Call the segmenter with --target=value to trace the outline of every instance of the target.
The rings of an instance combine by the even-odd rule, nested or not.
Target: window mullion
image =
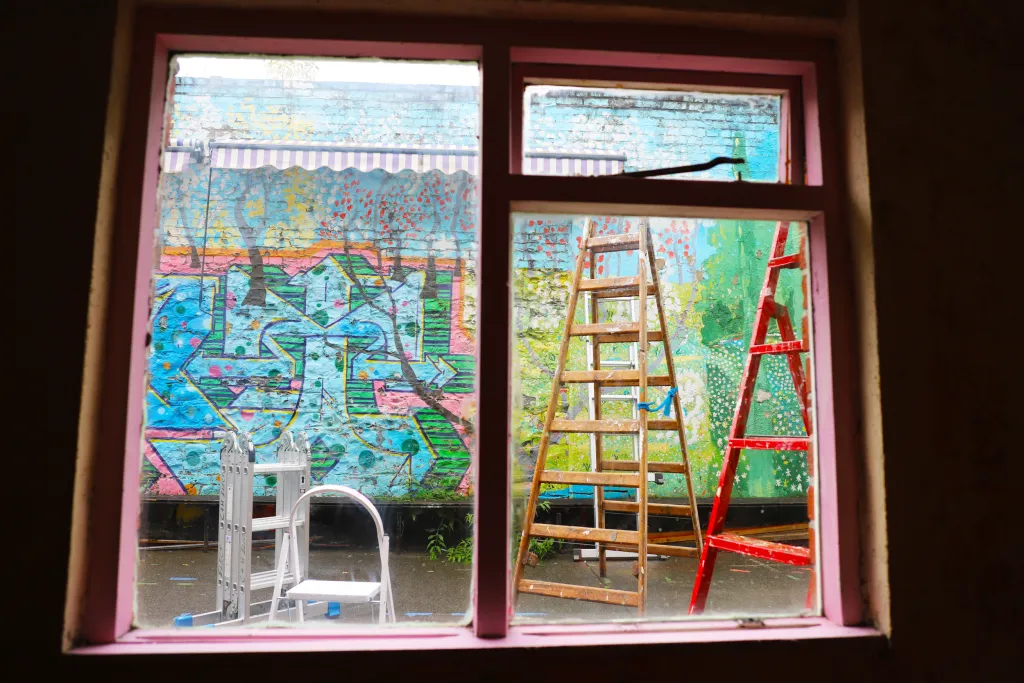
[[[479,301],[485,302],[478,310],[477,433],[474,461],[476,515],[474,529],[476,554],[474,568],[474,626],[476,635],[482,637],[505,637],[508,628],[509,594],[508,573],[509,559],[510,469],[508,444],[510,411],[510,277],[511,273],[509,203],[510,60],[508,46],[499,42],[485,45],[482,62],[481,187],[480,242],[478,272]]]

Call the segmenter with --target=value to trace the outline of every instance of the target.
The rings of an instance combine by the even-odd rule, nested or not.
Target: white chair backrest
[[[289,529],[292,538],[295,538],[296,530],[296,514],[303,502],[311,497],[327,493],[334,493],[341,494],[356,501],[370,513],[374,521],[377,533],[378,545],[383,544],[385,537],[382,520],[376,508],[368,498],[357,490],[342,485],[323,485],[318,487],[313,487],[300,496],[294,503],[290,512]]]
[[[298,554],[296,516],[303,503],[311,497],[327,493],[340,494],[354,500],[369,512],[375,524],[381,565],[381,585],[379,618],[381,623],[395,620],[393,595],[391,591],[388,555],[389,555],[389,538],[385,535],[381,517],[372,502],[364,495],[355,489],[338,485],[324,485],[309,489],[295,500],[289,515],[289,549],[291,565],[295,574],[296,584],[301,580]],[[278,579],[271,607],[271,620],[276,614],[277,602],[281,588],[282,565],[278,572]],[[306,523],[308,528],[311,515],[307,515]]]

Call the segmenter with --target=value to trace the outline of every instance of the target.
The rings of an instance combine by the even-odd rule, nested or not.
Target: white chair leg
[[[270,608],[269,617],[269,621],[273,621],[276,617],[279,602],[282,598],[284,576],[286,572],[288,561],[289,533],[285,530],[283,533],[284,552],[280,553],[278,563],[277,570]]]

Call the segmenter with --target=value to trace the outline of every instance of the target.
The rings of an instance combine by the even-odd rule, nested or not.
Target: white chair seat
[[[377,582],[314,580],[304,580],[295,586],[287,590],[286,594],[289,599],[326,601],[344,603],[366,603],[372,601],[380,592],[381,584]]]

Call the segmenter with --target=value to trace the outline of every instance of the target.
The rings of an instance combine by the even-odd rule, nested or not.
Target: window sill
[[[114,643],[74,648],[72,654],[103,655],[132,654],[183,654],[358,651],[453,650],[626,645],[640,645],[851,638],[884,638],[876,628],[839,626],[823,618],[779,618],[764,620],[763,625],[745,626],[734,620],[708,621],[684,623],[647,623],[568,625],[524,625],[511,627],[506,638],[479,638],[467,627],[365,630],[341,632],[337,629],[236,629],[229,631],[206,630],[202,635],[178,630],[140,630],[131,632]]]

